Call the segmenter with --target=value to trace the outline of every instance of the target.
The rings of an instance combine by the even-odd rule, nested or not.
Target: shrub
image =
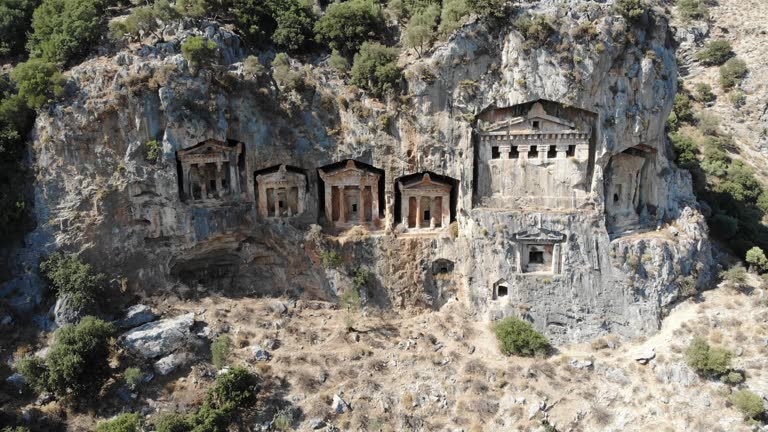
[[[279,431],[287,431],[291,429],[293,424],[293,414],[291,409],[283,409],[275,414],[273,418],[272,424],[275,429]]]
[[[43,361],[35,358],[26,360],[19,365],[19,372],[38,390],[49,391],[60,397],[72,396],[76,398],[94,395],[98,392],[110,373],[109,361],[110,347],[109,340],[115,330],[111,324],[93,317],[85,317],[78,325],[61,327],[55,334],[55,338],[48,355]]]
[[[746,97],[745,93],[739,90],[734,90],[729,95],[729,100],[734,107],[735,108],[741,108],[746,102]]]
[[[546,355],[552,347],[546,337],[534,330],[531,324],[515,317],[508,317],[494,324],[493,329],[499,343],[501,352],[505,355],[519,355],[523,356]]]
[[[731,44],[725,40],[715,40],[707,43],[702,50],[697,53],[696,57],[701,63],[708,66],[721,65],[727,61],[733,54]]]
[[[686,93],[682,92],[678,92],[675,96],[673,107],[673,111],[680,122],[691,122],[693,119],[693,114],[692,105],[689,97]]]
[[[355,270],[353,280],[353,284],[355,288],[359,289],[367,285],[370,279],[371,274],[365,267],[359,267]]]
[[[201,36],[195,36],[189,38],[182,44],[181,48],[183,56],[190,64],[194,68],[198,68],[211,65],[217,60],[218,56],[216,42],[208,40]]]
[[[734,385],[742,383],[745,379],[743,374],[735,371],[731,371],[721,377],[721,380],[725,383]]]
[[[35,109],[43,107],[57,98],[62,96],[64,92],[64,85],[66,81],[61,74],[57,66],[53,63],[38,59],[31,59],[26,62],[18,64],[10,73],[11,78],[18,88],[18,96],[29,107]]]
[[[158,39],[162,39],[162,34],[156,31],[162,28],[162,24],[169,22],[180,17],[179,12],[169,4],[168,0],[156,0],[152,5],[139,7],[134,8],[129,16],[122,20],[117,20],[109,22],[109,32],[110,38],[114,40],[129,39],[136,39],[142,35],[148,33],[154,34]]]
[[[748,71],[746,63],[741,59],[737,57],[734,57],[725,62],[720,68],[720,83],[723,88],[727,90],[736,86],[740,83],[743,78],[747,75]]]
[[[96,432],[141,432],[141,416],[137,413],[127,413],[116,416],[114,419],[102,422],[96,427]]]
[[[746,254],[746,259],[747,263],[754,267],[757,271],[763,272],[768,271],[768,259],[765,254],[763,250],[759,247],[755,246],[749,250]]]
[[[349,311],[355,311],[359,310],[362,306],[362,302],[361,297],[357,289],[347,289],[342,295],[340,300],[341,306]]]
[[[256,393],[257,377],[247,370],[241,367],[236,367],[219,376],[213,386],[210,390],[208,396],[212,405],[226,412],[230,412],[235,409],[247,406],[255,401]]]
[[[760,396],[749,390],[744,389],[732,394],[731,401],[744,415],[745,419],[754,419],[764,414],[765,410],[763,400]]]
[[[530,15],[526,13],[522,15],[515,20],[514,25],[516,28],[523,36],[527,40],[532,43],[525,46],[539,46],[544,45],[555,32],[554,28],[547,17],[543,15]]]
[[[277,23],[271,14],[269,3],[263,0],[233,0],[231,11],[236,28],[242,32],[244,38],[248,43],[263,47],[271,38],[277,26]],[[177,4],[183,2],[181,0]]]
[[[374,42],[364,42],[359,51],[355,56],[353,66],[351,71],[352,83],[371,92],[375,96],[380,98],[385,94],[389,92],[393,92],[398,88],[402,75],[402,70],[397,65],[398,51],[394,48],[389,48]]]
[[[446,35],[453,33],[456,30],[461,27],[468,16],[470,11],[466,0],[444,0],[440,18],[439,34]]]
[[[719,129],[720,119],[717,115],[706,112],[702,112],[696,117],[697,123],[697,127],[703,134],[708,135],[717,135]]]
[[[439,5],[431,5],[426,8],[418,12],[412,16],[409,22],[404,35],[404,42],[406,47],[414,49],[420,57],[424,51],[428,46],[435,34],[435,30],[440,13]]]
[[[294,69],[291,65],[288,55],[284,53],[278,53],[275,57],[272,63],[273,71],[273,77],[281,88],[288,91],[295,91],[300,92],[304,89],[305,85],[304,77],[301,72]]]
[[[327,269],[333,269],[337,268],[342,264],[343,260],[341,256],[338,252],[331,250],[333,251],[325,251],[320,254],[320,256],[323,266]]]
[[[81,309],[93,308],[97,303],[98,296],[106,279],[105,275],[97,272],[88,264],[83,262],[77,255],[66,255],[60,252],[56,252],[40,264],[40,270],[53,287],[58,297],[65,295],[70,296],[73,305]]]
[[[39,5],[39,0],[0,0],[0,58],[8,56],[13,56],[23,54],[26,41],[26,35],[32,21],[34,9]]]
[[[34,11],[32,25],[32,29],[27,46],[32,57],[39,58],[51,62],[67,64],[85,55],[101,36],[101,28],[103,21],[108,15],[103,12],[108,3],[101,0],[43,0],[41,5]]]
[[[293,52],[303,49],[306,45],[314,36],[313,29],[316,21],[316,17],[312,9],[312,4],[306,0],[271,0],[269,3],[271,13],[276,23],[276,28],[272,36],[272,41],[280,48]]]
[[[743,292],[749,289],[747,273],[746,269],[740,265],[736,265],[720,273],[720,278],[724,281],[726,286],[739,292]]]
[[[703,103],[711,102],[715,100],[716,98],[715,94],[712,92],[712,88],[709,84],[700,82],[696,84],[694,89],[695,95],[696,100]]]
[[[223,368],[227,364],[227,360],[230,354],[231,350],[231,339],[226,335],[222,335],[213,342],[211,346],[212,358],[212,362],[215,367],[219,369]]]
[[[328,62],[329,66],[341,72],[345,72],[349,70],[350,64],[349,66],[349,61],[336,50],[332,50],[332,52]]]
[[[146,159],[151,162],[156,162],[161,159],[162,153],[162,147],[159,141],[155,140],[151,140],[145,143],[146,151]]]
[[[131,367],[126,369],[123,373],[123,378],[129,388],[133,390],[137,389],[139,385],[144,381],[144,375],[139,367]]]
[[[161,415],[158,419],[154,421],[156,432],[189,432],[192,430],[192,426],[186,417],[177,413],[167,413]]]
[[[697,156],[698,150],[697,146],[693,139],[687,134],[680,132],[676,132],[669,135],[670,142],[675,156],[675,162],[680,166],[684,168],[690,168],[696,165],[698,162]]]
[[[679,0],[677,4],[679,13],[681,18],[684,22],[689,22],[693,20],[704,20],[709,18],[709,8],[706,0]]]
[[[511,3],[506,0],[466,0],[468,8],[471,12],[477,13],[480,17],[488,16],[494,18],[501,18],[507,15]]]
[[[367,41],[380,39],[384,33],[386,26],[381,7],[372,0],[350,0],[343,2],[335,2],[328,7],[324,16],[318,20],[315,26],[316,40],[321,43],[326,43],[332,48],[337,50],[343,55],[350,57]]]
[[[695,337],[685,352],[686,363],[699,374],[710,377],[715,377],[725,374],[731,370],[731,361],[733,356],[732,352],[722,348],[711,347],[702,337]]]
[[[614,7],[614,12],[622,17],[629,22],[636,23],[641,21],[643,16],[648,8],[647,4],[642,0],[618,0]]]

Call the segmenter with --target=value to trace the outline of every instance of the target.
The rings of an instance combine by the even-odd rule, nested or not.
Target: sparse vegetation
[[[696,100],[703,103],[713,102],[716,99],[716,95],[712,91],[712,87],[708,84],[700,82],[696,84],[694,91]]]
[[[231,352],[231,345],[232,347],[231,339],[226,335],[222,335],[213,342],[211,346],[212,362],[215,367],[219,369],[223,368],[227,364],[228,358]]]
[[[140,415],[137,413],[126,413],[118,416],[113,419],[102,422],[96,427],[96,432],[141,432],[142,421]]]
[[[155,162],[159,161],[162,155],[162,147],[160,143],[156,140],[151,140],[145,143],[146,151],[146,159],[151,162]]]
[[[217,46],[214,41],[208,40],[201,36],[195,36],[189,38],[182,44],[181,48],[183,56],[190,64],[193,68],[197,69],[203,67],[209,66],[215,62],[218,57]]]
[[[493,330],[497,338],[501,352],[505,355],[519,355],[524,356],[545,355],[550,351],[551,347],[549,342],[545,336],[534,330],[531,324],[515,317],[508,317],[498,322],[493,325]]]
[[[749,287],[746,269],[740,265],[736,265],[720,273],[720,276],[723,280],[728,288],[741,292],[743,292],[749,289]]]
[[[737,392],[731,396],[731,401],[737,409],[739,409],[744,415],[745,419],[754,419],[765,414],[765,406],[762,397],[747,389],[744,389]]]
[[[17,65],[11,72],[11,78],[18,88],[18,97],[29,107],[33,109],[41,108],[47,105],[64,94],[64,86],[66,81],[61,74],[56,64],[40,59],[31,59],[28,61]]]
[[[704,47],[696,56],[701,63],[708,66],[719,66],[726,62],[733,54],[731,44],[725,40],[712,40],[714,41],[707,42]]]
[[[385,95],[396,91],[402,78],[402,70],[397,66],[398,50],[395,48],[389,48],[378,43],[365,42],[361,47],[359,53],[355,55],[351,73],[352,83],[371,92],[376,98],[381,98]]]
[[[85,317],[78,325],[61,327],[56,333],[54,341],[46,358],[33,357],[21,361],[18,366],[19,371],[37,392],[48,391],[62,398],[71,396],[78,399],[93,396],[98,392],[110,374],[109,358],[110,348],[109,340],[115,330],[111,324],[93,317]]]
[[[724,63],[720,68],[720,79],[719,81],[722,88],[726,90],[730,89],[739,85],[742,79],[747,75],[748,71],[746,63],[741,59],[737,57],[734,57]]]
[[[721,348],[715,347],[711,347],[706,340],[700,337],[695,337],[685,352],[686,363],[693,369],[701,375],[712,378],[720,376],[727,373],[731,370],[731,361],[734,355],[731,351]]]
[[[343,263],[343,259],[341,255],[337,252],[333,250],[321,252],[320,257],[324,268],[329,269],[335,269],[339,267]]]
[[[640,21],[647,10],[648,6],[644,0],[618,0],[614,7],[616,14],[620,15],[629,22],[636,23]]]
[[[144,379],[144,375],[139,367],[131,367],[126,369],[123,373],[123,378],[127,386],[132,390],[136,390],[143,381]]]
[[[438,19],[440,15],[440,9],[438,5],[433,4],[418,12],[412,16],[409,22],[404,35],[404,42],[406,47],[414,49],[419,56],[426,50],[436,34],[436,30]]]
[[[746,256],[746,262],[756,271],[760,272],[764,272],[768,271],[768,259],[762,249],[756,246],[747,251]]]
[[[706,0],[678,0],[677,5],[678,11],[681,18],[684,22],[689,22],[695,20],[706,20],[709,16],[709,8]]]

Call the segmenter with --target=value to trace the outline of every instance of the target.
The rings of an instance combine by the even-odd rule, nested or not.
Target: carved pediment
[[[180,150],[178,152],[178,156],[180,160],[195,160],[193,161],[211,159],[211,161],[220,160],[227,160],[230,155],[239,155],[242,151],[242,144],[239,143],[233,146],[227,144],[227,143],[214,140],[208,140],[191,148]]]
[[[565,234],[557,231],[541,228],[533,228],[535,229],[521,231],[513,234],[513,239],[520,241],[533,242],[550,243],[561,242],[565,240],[566,236]]]
[[[361,179],[365,178],[374,179],[378,179],[380,175],[372,171],[358,167],[354,160],[348,160],[344,167],[330,170],[320,169],[320,177],[325,181],[330,181],[348,179]]]
[[[449,193],[453,187],[448,183],[442,182],[432,179],[428,173],[424,173],[422,177],[408,182],[398,182],[401,191],[419,191],[421,190],[438,191]]]
[[[509,133],[512,134],[531,134],[576,131],[575,124],[565,119],[550,115],[545,111],[542,104],[537,101],[532,107],[526,115],[502,120],[495,122],[479,122],[480,133],[491,134]]]

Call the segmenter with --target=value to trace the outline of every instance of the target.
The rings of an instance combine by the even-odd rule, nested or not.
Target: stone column
[[[365,218],[364,197],[364,193],[365,187],[361,184],[358,188],[358,220],[361,226],[365,224]]]
[[[220,198],[224,196],[223,183],[223,177],[225,174],[222,170],[222,161],[218,161],[216,164],[216,186],[218,195]],[[231,184],[230,187],[231,189]]]
[[[379,200],[379,196],[378,183],[379,185],[378,177],[376,177],[373,183],[371,188],[372,198],[372,221],[374,226],[378,226],[379,220],[379,206],[380,208]],[[385,207],[385,213],[387,210]]]
[[[416,196],[416,219],[415,217],[416,224],[415,228],[421,228],[423,215],[422,216],[421,203],[421,196],[417,195]]]
[[[538,145],[536,146],[538,153],[538,159],[542,160],[546,159],[546,157],[549,147],[549,145]]]
[[[207,178],[205,178],[205,173],[201,173],[201,198],[204,200],[208,199],[207,198]],[[205,167],[205,164],[202,166]]]
[[[450,193],[442,197],[442,226],[447,227],[450,223]]]
[[[519,145],[518,148],[519,154],[519,158],[522,159],[528,159],[528,154],[530,150],[530,146],[528,145]]]
[[[262,217],[268,217],[267,198],[267,189],[263,181],[257,179],[258,187],[258,192],[259,200],[258,204],[259,212]]]
[[[510,145],[500,145],[499,148],[500,155],[500,159],[510,159],[510,155],[511,147]]]
[[[406,226],[407,227],[408,226],[409,208],[409,200],[410,196],[405,194],[401,194],[401,217],[402,221]]]
[[[302,214],[304,211],[304,203],[306,192],[306,185],[302,185],[299,181],[298,188],[298,193],[297,214]]]
[[[333,186],[325,182],[324,187],[324,195],[325,199],[324,201],[326,222],[329,226],[333,226],[334,222],[332,216],[332,192]]]
[[[183,178],[182,181],[184,193],[186,194],[187,199],[191,201],[194,199],[191,188],[191,173],[190,173],[192,165],[188,163],[184,163],[182,166],[182,174]]]
[[[568,146],[567,144],[565,145],[557,145],[557,159],[567,159],[567,154]]]
[[[430,196],[429,198],[430,216],[430,222],[429,220],[430,229],[434,229],[436,224],[435,225],[436,205],[436,200],[434,196]]]
[[[553,247],[552,258],[552,273],[557,274],[561,272],[561,243],[555,243]]]
[[[230,157],[230,165],[229,163],[230,171],[231,183],[230,187],[234,195],[239,195],[241,191],[240,185],[240,181],[236,162],[233,164]]]
[[[274,205],[274,213],[275,217],[281,217],[279,202],[280,201],[279,196],[280,192],[282,188],[274,188],[274,197],[275,197],[273,205]]]
[[[337,188],[339,188],[339,222],[343,224],[347,222],[346,211],[346,201],[345,192],[346,186],[341,185]]]

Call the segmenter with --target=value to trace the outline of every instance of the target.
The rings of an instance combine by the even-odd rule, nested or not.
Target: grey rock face
[[[154,358],[168,355],[187,346],[191,339],[191,328],[194,323],[194,313],[190,313],[174,318],[166,319],[145,324],[123,334],[118,338],[121,345],[145,358]]]
[[[76,325],[83,317],[87,315],[87,311],[74,304],[71,295],[65,294],[58,297],[53,310],[55,323],[60,327],[67,325]]]
[[[171,373],[181,366],[185,364],[190,360],[188,356],[183,353],[174,353],[167,356],[161,358],[154,363],[153,367],[156,372],[160,375],[166,375]]]
[[[280,90],[267,84],[259,94],[223,89],[210,69],[192,73],[178,49],[178,42],[194,34],[209,34],[235,75],[241,74],[244,51],[237,36],[217,26],[165,28],[168,42],[84,62],[67,73],[76,93],[38,118],[31,138],[37,173],[35,212],[39,228],[29,237],[82,250],[84,258],[116,257],[107,264],[126,276],[135,291],[158,291],[174,285],[183,293],[211,290],[243,295],[301,294],[303,298],[333,300],[351,280],[338,272],[327,271],[315,260],[326,240],[311,239],[312,225],[321,221],[319,167],[350,157],[382,169],[385,178],[382,235],[336,246],[358,257],[374,276],[369,300],[383,305],[437,307],[454,298],[466,303],[483,320],[519,314],[556,342],[579,341],[610,333],[630,336],[654,332],[670,307],[711,280],[712,262],[705,224],[691,192],[691,177],[670,162],[664,126],[675,95],[677,77],[674,50],[663,18],[651,30],[636,33],[637,43],[606,39],[601,53],[593,49],[594,43],[572,39],[572,54],[582,59],[578,66],[548,46],[531,49],[512,25],[491,29],[481,21],[472,21],[421,59],[403,59],[411,102],[400,110],[371,99],[328,77],[327,70],[307,64],[316,82],[315,97],[297,104],[280,97]],[[577,111],[590,120],[590,153],[571,186],[581,205],[567,210],[530,205],[484,208],[478,189],[485,190],[488,179],[475,179],[476,118],[495,107],[515,107],[541,100],[563,113]],[[231,200],[191,203],[182,199],[176,153],[208,140],[243,142],[242,195]],[[452,213],[457,230],[445,229],[423,238],[408,237],[395,230],[396,179],[405,174],[430,171],[456,180]],[[282,164],[299,167],[307,172],[306,212],[288,221],[263,218],[257,212],[255,171]],[[558,234],[560,272],[548,275],[520,273],[521,239],[533,232]],[[633,203],[630,216],[611,214],[613,180],[629,172],[620,162],[640,150],[644,156],[641,187],[642,203]],[[595,24],[603,35],[633,31],[605,5],[593,5]],[[146,141],[160,139],[163,153],[158,161],[148,161],[143,153]],[[451,261],[451,273],[436,275],[431,271],[436,260]],[[533,6],[534,12],[553,14],[555,9],[545,2]],[[36,262],[31,250],[19,255],[29,267]],[[617,230],[616,221],[638,222]],[[497,295],[499,285],[507,288],[502,299]]]
[[[139,304],[129,307],[124,317],[116,323],[119,328],[133,328],[152,321],[156,319],[157,315],[153,312],[150,307],[146,305]]]

